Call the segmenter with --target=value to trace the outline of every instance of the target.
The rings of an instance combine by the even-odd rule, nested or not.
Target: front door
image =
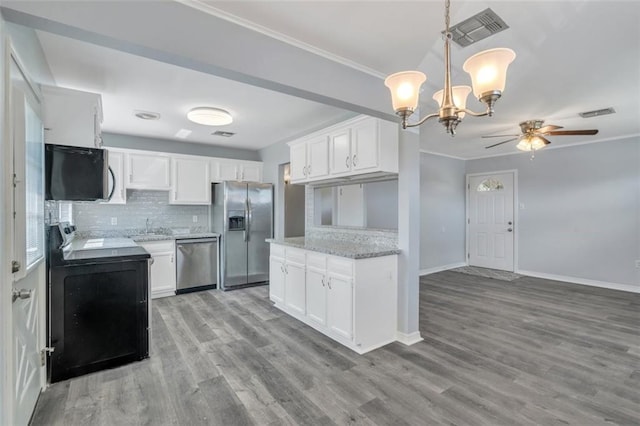
[[[11,375],[13,379],[13,425],[28,425],[40,391],[44,384],[45,371],[40,351],[44,346],[45,298],[44,225],[44,188],[43,173],[44,163],[43,126],[39,116],[41,107],[38,96],[16,60],[12,56],[10,67],[10,140],[12,144],[13,160],[10,171],[13,193],[8,227],[13,230],[8,237],[12,240],[9,251],[13,264],[11,280],[13,293],[11,314],[12,328]]]
[[[468,210],[469,214],[467,227],[468,239],[468,265],[508,271],[514,271],[514,172],[509,172],[468,176]]]

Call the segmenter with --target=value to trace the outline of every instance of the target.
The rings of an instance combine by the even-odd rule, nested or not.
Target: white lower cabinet
[[[290,262],[287,257],[285,264],[285,304],[287,308],[300,314],[304,315],[306,311],[306,298],[304,281],[305,283],[305,270],[304,263]]]
[[[141,242],[137,243],[146,250],[151,256],[151,261],[149,277],[149,286],[152,299],[156,298],[175,295],[176,287],[175,249],[173,240],[165,240],[161,241]]]
[[[274,257],[273,254],[270,258],[270,269],[269,290],[270,298],[274,303],[279,304],[284,303],[284,288],[285,282],[284,257]]]
[[[277,307],[358,353],[362,354],[396,340],[397,328],[397,255],[360,259],[344,258],[271,243],[271,268],[270,297]]]
[[[326,325],[327,321],[327,286],[326,271],[308,267],[306,275],[306,298],[307,302],[306,307],[307,315],[309,319],[314,321],[321,325]]]
[[[353,296],[352,279],[338,275],[333,274],[328,270],[327,295],[327,325],[331,331],[349,340],[353,339]]]

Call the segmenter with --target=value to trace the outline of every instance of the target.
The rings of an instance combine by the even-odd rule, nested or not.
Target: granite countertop
[[[331,255],[355,259],[360,259],[400,254],[400,250],[397,247],[386,245],[359,243],[334,239],[295,237],[292,238],[276,239],[266,239],[267,242],[313,251],[319,252]]]
[[[216,233],[207,232],[203,233],[174,234],[162,234],[156,233],[144,234],[132,235],[128,236],[136,243],[142,242],[146,242],[168,240],[184,239],[201,238],[205,238],[220,237],[220,234]]]

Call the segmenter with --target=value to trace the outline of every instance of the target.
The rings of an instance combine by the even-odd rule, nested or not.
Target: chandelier
[[[439,122],[446,127],[447,133],[454,137],[456,128],[466,114],[476,117],[493,115],[495,102],[500,98],[505,86],[507,66],[514,60],[516,56],[512,49],[502,48],[491,49],[477,53],[466,60],[463,66],[464,71],[470,74],[473,88],[466,86],[451,86],[450,42],[452,37],[450,30],[450,0],[445,0],[445,28],[444,35],[445,65],[444,88],[433,95],[433,99],[439,103],[439,109],[437,113],[428,114],[416,123],[409,124],[407,119],[416,109],[418,105],[420,87],[427,79],[426,75],[419,71],[403,71],[388,76],[385,80],[385,85],[389,88],[392,98],[392,104],[396,114],[402,118],[402,128],[419,126],[431,118],[439,117]],[[468,95],[472,90],[475,97],[486,105],[486,111],[477,113],[465,108]]]

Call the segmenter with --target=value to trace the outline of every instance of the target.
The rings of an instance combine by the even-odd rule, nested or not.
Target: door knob
[[[512,232],[514,230],[512,228],[508,228],[507,230],[508,232]]]
[[[511,220],[510,222],[509,220],[508,225],[512,225],[513,224]]]
[[[14,289],[12,291],[12,302],[14,302],[18,299],[27,299],[31,297],[32,295],[33,290],[32,289],[26,290],[28,289],[22,289],[18,290]]]

